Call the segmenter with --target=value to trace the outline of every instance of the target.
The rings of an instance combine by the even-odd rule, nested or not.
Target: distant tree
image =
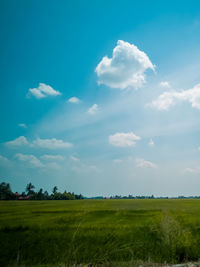
[[[10,184],[8,183],[2,182],[0,185],[0,199],[3,200],[8,200],[13,198],[14,197],[14,193],[13,195],[12,191],[10,187]]]
[[[44,199],[43,189],[42,188],[38,191],[37,195],[37,199],[40,200]]]
[[[46,201],[49,197],[49,195],[47,191],[45,191],[44,194],[44,199],[46,199]]]
[[[57,186],[54,186],[52,190],[53,194],[55,195],[56,194],[58,190]]]
[[[31,183],[29,183],[28,185],[27,183],[26,189],[27,195],[32,196],[30,195],[34,195],[34,193],[35,193],[33,189],[36,187]]]

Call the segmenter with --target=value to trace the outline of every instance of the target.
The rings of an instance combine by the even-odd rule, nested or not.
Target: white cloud
[[[11,147],[11,146],[13,147],[25,145],[28,145],[32,147],[46,148],[49,149],[60,149],[69,148],[73,146],[73,144],[69,142],[64,142],[63,140],[55,139],[57,138],[47,139],[42,139],[38,138],[32,142],[33,143],[27,141],[26,137],[22,136],[19,137],[12,141],[6,142],[5,144]]]
[[[141,139],[142,138],[136,135],[132,132],[127,132],[129,133],[117,133],[113,135],[110,135],[109,138],[109,143],[114,146],[120,147],[135,146],[136,142],[137,141]]]
[[[118,88],[122,90],[128,88],[135,88],[135,89],[139,88],[144,84],[145,80],[145,74],[144,74],[147,69],[151,69],[154,70],[155,66],[151,62],[147,55],[142,51],[141,51],[134,45],[129,43],[122,40],[118,40],[117,45],[113,50],[112,58],[108,58],[107,56],[103,57],[101,61],[97,66],[95,70],[97,74],[98,78],[98,84],[103,84],[108,86],[112,88]]]
[[[150,138],[148,145],[152,147],[153,146],[155,145],[154,141],[151,139]]]
[[[113,162],[119,164],[117,163],[121,163],[124,162],[120,159],[114,159]]]
[[[26,162],[28,163],[30,167],[44,167],[44,166],[38,158],[37,159],[34,155],[28,154],[24,154],[18,153],[15,155],[18,160],[21,161]]]
[[[200,145],[197,149],[200,151]]]
[[[23,128],[27,128],[26,124],[24,123],[19,123],[18,126]]]
[[[72,97],[68,99],[68,102],[76,104],[80,103],[80,99],[76,97]]]
[[[191,104],[193,108],[200,109],[200,84],[197,84],[191,89],[180,91],[181,92],[175,91],[165,92],[162,94],[155,100],[150,104],[153,108],[154,107],[159,110],[167,110],[171,107],[177,104],[178,102],[187,101]]]
[[[88,165],[83,163],[79,163],[78,165],[78,163],[74,165],[73,164],[72,169],[74,172],[83,174],[92,172],[100,172],[100,171],[97,167],[96,165]]]
[[[51,155],[47,154],[40,157],[40,158],[46,161],[55,161],[53,160],[59,161],[63,161],[65,158],[63,156],[59,155]]]
[[[200,174],[200,168],[185,168],[184,172],[189,173],[196,174]]]
[[[97,113],[99,109],[98,105],[96,104],[92,105],[88,110],[88,113],[91,115],[93,115]]]
[[[6,142],[5,144],[9,146],[17,146],[28,145],[29,143],[26,138],[27,137],[21,136],[15,139],[16,140]]]
[[[44,98],[48,96],[55,96],[60,95],[62,94],[58,91],[57,91],[50,86],[43,83],[40,83],[38,87],[39,88],[30,88],[29,91],[29,95],[32,95],[39,99],[42,98]]]
[[[38,139],[34,140],[32,144],[37,147],[51,149],[62,149],[69,148],[73,146],[72,143],[66,142],[65,142],[62,140],[60,140],[55,138],[49,139],[44,139],[36,138]]]
[[[161,81],[163,82],[160,82],[160,86],[164,88],[170,88],[171,87],[169,82],[165,81]]]
[[[89,170],[93,171],[97,171],[98,173],[99,170],[96,165],[90,165],[88,166]]]
[[[137,158],[139,159],[136,159],[136,167],[147,168],[155,168],[153,169],[157,168],[157,165],[149,161],[147,161],[141,158]]]
[[[56,162],[48,162],[47,164],[46,162],[45,168],[46,166],[45,170],[50,170],[48,169],[56,170],[60,170],[61,168],[61,166]]]
[[[5,156],[0,155],[0,164],[2,165],[6,165],[10,163],[11,162],[7,159],[9,158],[3,157]]]
[[[76,157],[72,156],[70,156],[70,158],[71,160],[76,162],[80,161],[80,159]]]

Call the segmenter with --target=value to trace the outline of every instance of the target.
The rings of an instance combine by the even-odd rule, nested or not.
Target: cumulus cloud
[[[150,104],[153,108],[154,107],[159,110],[167,110],[171,107],[175,105],[179,102],[187,101],[187,102],[191,103],[192,107],[198,109],[200,109],[200,84],[197,84],[191,89],[180,91],[181,92],[175,91],[165,92],[159,96],[159,97]]]
[[[30,145],[28,146],[34,147],[50,149],[62,149],[69,148],[73,146],[73,144],[69,142],[65,142],[65,141],[54,138],[50,139],[42,139],[38,138],[36,139],[32,142],[28,142],[28,141],[25,136],[21,136],[12,141],[6,142],[5,144],[11,147],[21,146],[26,145]]]
[[[57,138],[47,139],[42,139],[38,138],[32,142],[32,145],[37,147],[49,149],[60,149],[71,148],[73,146],[72,143],[66,142],[62,141],[64,140],[55,139]]]
[[[157,165],[149,161],[145,160],[141,158],[137,158],[135,162],[136,162],[136,167],[145,168],[153,168],[153,169],[157,168]]]
[[[88,110],[88,114],[93,115],[97,113],[99,109],[98,105],[96,104],[92,105]]]
[[[44,154],[46,155],[42,155],[40,158],[43,160],[48,161],[55,161],[53,160],[59,161],[63,161],[65,158],[63,156],[59,155],[54,155]]]
[[[128,88],[133,88],[138,89],[144,84],[145,80],[145,74],[144,74],[147,69],[151,69],[154,70],[155,66],[151,62],[148,56],[144,52],[139,50],[134,44],[131,44],[122,40],[118,40],[117,45],[113,50],[112,58],[106,57],[108,56],[103,57],[99,64],[97,66],[95,70],[97,74],[98,78],[98,84],[103,84],[108,86],[112,88],[118,88],[122,90]]]
[[[29,143],[26,138],[27,137],[21,136],[17,138],[12,141],[9,141],[5,143],[6,145],[15,147],[16,146],[28,145]]]
[[[18,153],[14,156],[20,161],[26,162],[28,163],[30,167],[44,167],[44,163],[43,165],[40,160],[38,158],[31,154],[26,154]]]
[[[163,82],[160,82],[160,86],[164,88],[170,88],[171,87],[169,82],[165,81],[161,81]]]
[[[109,138],[109,143],[114,146],[121,147],[126,147],[135,146],[136,142],[137,141],[141,139],[142,138],[136,135],[132,132],[127,132],[129,133],[115,133],[114,135],[110,135]]]
[[[72,97],[68,99],[68,102],[71,103],[76,104],[80,103],[80,99],[76,97]]]
[[[154,141],[151,139],[150,138],[148,145],[152,147],[153,146],[155,145]]]
[[[19,123],[18,126],[22,128],[27,128],[26,124],[24,123]]]
[[[36,88],[30,88],[29,91],[28,96],[32,95],[38,99],[47,97],[48,96],[55,96],[60,95],[62,94],[58,91],[57,91],[50,86],[43,83],[40,83],[38,87]]]

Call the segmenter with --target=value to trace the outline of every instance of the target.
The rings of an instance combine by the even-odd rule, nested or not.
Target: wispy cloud
[[[28,163],[29,165],[29,167],[44,167],[44,163],[43,165],[40,160],[38,158],[31,154],[26,154],[18,153],[14,156],[20,161],[23,161]]]
[[[38,99],[47,97],[48,96],[57,96],[62,94],[58,91],[57,91],[50,86],[43,83],[40,83],[38,87],[36,88],[30,88],[29,91],[28,96],[32,95]]]
[[[70,148],[74,145],[73,144],[69,142],[65,142],[65,141],[54,138],[50,139],[42,139],[38,138],[30,142],[23,136],[21,136],[15,139],[16,140],[6,142],[5,144],[8,146],[13,147],[17,147],[21,146],[28,145],[31,147],[41,148],[52,149],[63,149]]]
[[[140,140],[142,138],[136,135],[132,132],[127,132],[129,133],[115,133],[114,135],[110,135],[109,138],[109,143],[114,146],[121,147],[125,147],[134,146],[136,145],[136,141]]]
[[[145,160],[141,158],[137,158],[135,161],[136,163],[136,167],[145,168],[153,168],[153,169],[157,168],[157,165],[153,163],[150,161]]]
[[[27,128],[26,124],[24,123],[19,123],[18,126],[22,128]]]
[[[80,103],[80,99],[76,97],[73,97],[69,98],[67,102],[75,104],[79,104]]]
[[[113,159],[113,162],[117,164],[120,163],[121,163],[124,161],[120,159]]]
[[[98,105],[96,104],[92,105],[88,110],[88,114],[93,115],[97,113],[99,109]]]
[[[154,141],[151,139],[150,138],[148,145],[152,147],[155,145]]]
[[[59,155],[54,155],[44,154],[46,155],[42,155],[40,158],[43,160],[48,161],[55,161],[53,160],[58,161],[63,161],[65,158],[63,156]]]
[[[171,87],[169,82],[165,81],[161,81],[163,82],[160,82],[160,86],[164,88],[170,88]]]
[[[76,162],[80,161],[80,159],[74,156],[70,156],[70,158],[71,160]]]
[[[147,69],[151,69],[154,70],[155,66],[151,62],[147,55],[142,51],[141,51],[133,44],[131,44],[122,40],[118,40],[117,45],[113,50],[112,58],[108,58],[107,56],[103,57],[101,61],[97,66],[95,71],[96,71],[98,78],[98,84],[104,84],[112,88],[118,88],[122,90],[128,88],[135,88],[135,89],[139,88],[144,84],[145,80],[145,74],[144,74]]]
[[[184,172],[187,173],[196,174],[200,174],[200,168],[199,167],[197,168],[193,168],[187,167],[189,168],[185,168]]]
[[[3,165],[7,165],[11,162],[10,161],[8,158],[1,155],[0,156],[0,164]]]
[[[74,145],[72,143],[66,142],[65,141],[54,138],[50,139],[42,139],[38,138],[32,142],[32,145],[36,147],[44,148],[49,149],[63,149],[70,148]]]

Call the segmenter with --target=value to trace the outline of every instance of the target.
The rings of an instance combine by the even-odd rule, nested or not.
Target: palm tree
[[[53,194],[55,195],[56,194],[58,189],[57,186],[53,186],[55,187],[52,189]]]
[[[26,190],[27,194],[30,195],[34,193],[34,190],[32,190],[36,187],[31,183],[29,183],[28,185],[27,183]]]

